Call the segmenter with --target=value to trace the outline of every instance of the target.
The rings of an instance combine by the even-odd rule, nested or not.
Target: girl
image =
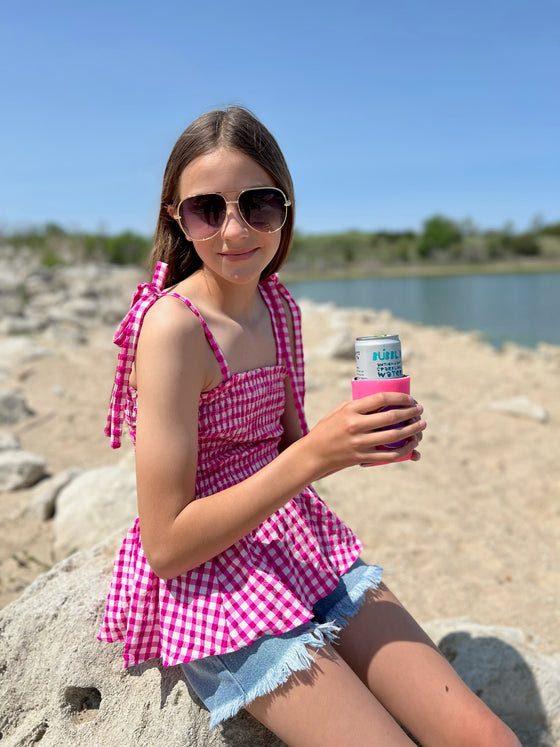
[[[407,395],[388,392],[341,404],[308,431],[303,410],[303,359],[299,310],[275,274],[288,256],[294,225],[294,195],[290,174],[275,139],[249,111],[236,106],[199,117],[178,139],[166,167],[153,256],[153,283],[141,285],[114,339],[121,349],[106,432],[118,448],[124,417],[135,442],[139,517],[127,535],[117,560],[100,640],[123,640],[126,666],[160,656],[165,665],[181,664],[188,681],[209,709],[213,725],[245,708],[290,746],[412,745],[399,723],[425,745],[517,745],[514,735],[474,696],[382,581],[380,568],[367,566],[358,558],[363,546],[351,530],[320,499],[309,484],[330,473],[359,463],[393,462],[410,453],[415,462],[423,428],[422,407]],[[406,444],[390,452],[376,448],[403,439]]]

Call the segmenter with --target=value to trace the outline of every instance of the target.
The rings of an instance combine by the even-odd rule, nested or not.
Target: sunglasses
[[[227,200],[219,193],[188,196],[181,201],[172,215],[178,222],[189,240],[203,241],[212,238],[218,234],[225,222],[228,204],[236,204],[243,221],[252,229],[262,233],[274,233],[284,226],[287,216],[287,209],[291,204],[282,190],[274,187],[255,187],[242,190],[236,200]]]

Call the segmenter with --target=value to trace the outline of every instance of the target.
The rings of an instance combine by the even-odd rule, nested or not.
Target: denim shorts
[[[272,692],[287,681],[291,674],[311,668],[315,659],[309,649],[318,649],[335,640],[339,632],[358,611],[368,590],[377,588],[381,580],[382,570],[379,566],[368,566],[359,558],[341,578],[336,589],[313,606],[314,617],[308,622],[280,635],[265,635],[249,646],[224,655],[216,655],[193,661],[181,665],[188,683],[209,711],[211,717],[210,728],[231,717],[255,699]]]

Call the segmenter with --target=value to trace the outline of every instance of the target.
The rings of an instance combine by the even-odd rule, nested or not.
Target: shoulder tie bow
[[[105,435],[111,438],[111,448],[119,448],[121,444],[122,426],[125,412],[129,379],[136,353],[139,335],[143,319],[147,311],[163,293],[168,272],[168,264],[158,261],[151,283],[143,283],[138,286],[128,312],[117,329],[113,337],[113,342],[120,348],[107,419],[104,431]]]

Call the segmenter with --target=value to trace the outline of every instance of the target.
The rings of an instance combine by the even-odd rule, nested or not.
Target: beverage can
[[[402,368],[401,344],[398,335],[385,335],[358,337],[355,342],[356,370],[356,380],[374,380],[402,378]]]

